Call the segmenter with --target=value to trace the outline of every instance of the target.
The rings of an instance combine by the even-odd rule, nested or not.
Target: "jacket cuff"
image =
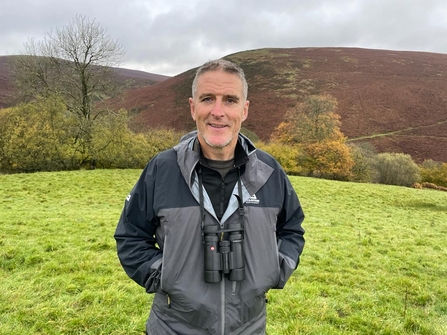
[[[162,256],[161,256],[151,265],[150,269],[150,273],[149,277],[144,285],[147,293],[153,293],[157,292],[160,287],[161,272],[162,266]]]
[[[290,258],[280,253],[278,253],[279,257],[280,273],[280,278],[278,284],[273,288],[276,289],[282,289],[292,274],[296,267],[296,263]]]

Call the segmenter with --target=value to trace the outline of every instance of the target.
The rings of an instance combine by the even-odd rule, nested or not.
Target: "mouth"
[[[209,126],[213,128],[219,129],[223,129],[223,128],[227,127],[227,125],[217,124],[211,124],[210,122]]]

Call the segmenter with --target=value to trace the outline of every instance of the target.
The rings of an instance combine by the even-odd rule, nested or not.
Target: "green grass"
[[[307,241],[301,264],[284,290],[273,290],[268,293],[268,335],[307,334],[417,334],[438,335],[447,333],[447,192],[414,189],[381,185],[347,183],[299,177],[290,177],[299,195],[306,214],[305,226]],[[140,174],[140,170],[96,170],[71,172],[0,175],[0,334],[143,334],[152,297],[125,275],[117,259],[113,234],[126,195]]]

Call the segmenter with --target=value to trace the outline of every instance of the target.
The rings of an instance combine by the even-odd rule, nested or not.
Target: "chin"
[[[221,139],[219,140],[209,139],[205,137],[204,139],[207,145],[214,148],[223,148],[227,146],[231,143],[232,139]]]
[[[207,143],[210,147],[222,149],[220,148],[224,148],[230,144],[230,142],[221,143],[221,142],[216,143],[210,142],[212,143]]]

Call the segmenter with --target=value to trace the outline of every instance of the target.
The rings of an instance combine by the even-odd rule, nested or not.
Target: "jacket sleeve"
[[[287,176],[284,174],[284,200],[282,209],[278,216],[277,227],[278,248],[280,269],[281,271],[279,283],[275,288],[280,289],[284,287],[287,281],[300,262],[300,256],[304,247],[305,241],[303,236],[305,232],[301,225],[304,219],[304,214],[298,198]]]
[[[134,187],[128,195],[115,232],[114,237],[116,241],[118,257],[127,275],[140,285],[146,288],[146,292],[155,292],[158,288],[161,269],[162,250],[157,246],[155,235],[156,229],[159,223],[153,207],[156,170],[156,161],[154,158],[144,170]]]

